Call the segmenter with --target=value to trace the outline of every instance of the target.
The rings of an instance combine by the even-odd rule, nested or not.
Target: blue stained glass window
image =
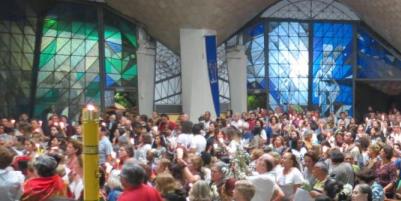
[[[262,22],[261,22],[247,29],[244,36],[245,39],[246,53],[248,59],[247,68],[247,83],[248,89],[266,89],[265,76],[265,58],[264,51],[265,47],[264,32],[264,26]]]
[[[352,57],[352,36],[353,38],[352,24],[346,23],[313,23],[313,77],[312,104],[319,106],[322,114],[327,116],[330,112],[339,113],[337,112],[347,111],[352,116],[352,101],[353,97],[352,82],[352,65],[351,61]]]
[[[308,23],[290,22],[271,22],[269,25],[269,45],[268,49],[269,67],[269,105],[273,109],[281,105],[292,105],[307,106],[308,102],[308,75],[309,69],[308,65],[309,61],[308,52]]]
[[[371,35],[365,29],[361,27],[358,31],[358,61],[357,76],[358,78],[381,79],[392,79],[390,78],[399,79],[401,76],[401,60],[394,55],[390,52],[377,40]]]

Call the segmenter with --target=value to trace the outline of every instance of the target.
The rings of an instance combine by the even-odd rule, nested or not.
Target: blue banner
[[[210,84],[212,96],[216,114],[218,116],[220,116],[220,112],[219,93],[218,78],[217,57],[217,49],[216,36],[207,36],[205,37],[206,47],[206,55],[208,70]]]

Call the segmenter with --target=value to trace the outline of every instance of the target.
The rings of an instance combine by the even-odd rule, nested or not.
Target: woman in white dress
[[[284,193],[286,198],[293,201],[293,197],[297,189],[298,188],[304,183],[304,179],[302,174],[300,170],[299,169],[299,164],[297,163],[296,156],[290,152],[287,152],[283,154],[282,159],[282,163],[283,169],[281,173],[280,172],[277,178],[277,181]]]

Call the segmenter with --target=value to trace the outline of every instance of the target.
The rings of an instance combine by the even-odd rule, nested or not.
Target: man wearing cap
[[[120,180],[124,190],[120,197],[119,197],[118,201],[129,201],[133,200],[138,201],[162,201],[160,194],[157,190],[143,183],[146,175],[145,170],[138,164],[131,160],[127,160],[123,166],[120,176]]]

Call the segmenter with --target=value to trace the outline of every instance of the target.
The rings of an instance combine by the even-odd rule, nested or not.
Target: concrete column
[[[237,46],[226,50],[228,70],[229,74],[231,102],[231,107],[234,112],[247,112],[247,57],[245,53],[245,46]]]
[[[198,118],[206,111],[210,111],[213,117],[216,116],[210,87],[206,55],[205,35],[215,35],[214,31],[202,29],[180,29],[180,42],[181,62],[182,84],[182,96],[183,112],[189,115],[191,121],[197,122]]]
[[[151,115],[153,111],[154,87],[155,62],[155,45],[149,42],[148,36],[146,34],[142,29],[139,29],[138,40],[139,47],[137,51],[138,80],[138,99],[139,113],[142,114]]]

